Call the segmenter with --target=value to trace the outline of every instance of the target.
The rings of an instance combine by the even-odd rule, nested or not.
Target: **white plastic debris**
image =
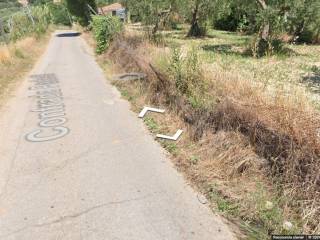
[[[283,226],[284,229],[288,231],[292,229],[293,228],[293,224],[292,223],[288,221],[284,221]]]

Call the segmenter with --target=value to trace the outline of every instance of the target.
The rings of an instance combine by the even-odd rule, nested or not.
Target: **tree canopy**
[[[205,35],[208,27],[213,27],[225,30],[239,31],[247,33],[254,33],[259,34],[261,38],[266,40],[275,34],[280,32],[292,35],[295,41],[313,42],[319,39],[320,29],[320,1],[316,0],[294,0],[290,1],[282,0],[142,0],[124,0],[122,1],[132,14],[133,20],[140,21],[146,24],[157,25],[165,18],[170,16],[161,13],[168,11],[172,14],[178,14],[180,18],[185,22],[190,23],[189,36],[200,36]]]
[[[95,0],[66,0],[67,7],[72,15],[74,15],[77,19],[81,25],[86,26],[89,24],[90,20],[90,13],[91,15],[90,8],[92,8],[95,12],[97,8],[97,6]]]

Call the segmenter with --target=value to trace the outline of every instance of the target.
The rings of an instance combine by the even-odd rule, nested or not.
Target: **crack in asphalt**
[[[46,172],[44,173],[52,173],[56,171],[62,170],[68,166],[70,164],[72,164],[83,159],[83,158],[87,157],[91,154],[97,151],[101,148],[102,144],[103,143],[101,143],[94,147],[91,147],[75,156],[65,159],[64,161],[57,165],[49,168],[50,169]]]
[[[157,193],[153,193],[140,197],[139,197],[128,199],[110,202],[97,205],[86,209],[77,213],[62,216],[56,219],[47,222],[36,224],[28,225],[22,228],[13,231],[9,233],[4,235],[0,235],[0,239],[2,239],[22,232],[28,229],[33,228],[40,228],[48,226],[55,224],[62,223],[68,220],[76,219],[93,211],[99,209],[114,205],[119,205],[132,202],[137,201],[143,200],[151,197]]]

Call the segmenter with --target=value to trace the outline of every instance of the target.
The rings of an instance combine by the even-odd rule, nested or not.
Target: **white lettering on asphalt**
[[[52,128],[52,135],[49,135],[41,136],[42,130],[35,130],[32,132],[26,135],[26,139],[31,142],[42,142],[55,140],[63,137],[69,133],[69,129],[65,127],[54,127],[56,128]]]
[[[65,126],[63,126],[67,121],[65,110],[65,106],[63,102],[63,95],[61,90],[59,86],[59,82],[54,74],[42,74],[38,75],[32,75],[31,78],[34,85],[28,89],[36,91],[36,96],[38,100],[36,109],[31,110],[31,112],[37,112],[40,120],[38,124],[40,128],[35,130],[31,132],[26,135],[26,140],[33,142],[40,142],[56,140],[65,136],[69,133],[69,129]]]
[[[57,117],[53,118],[50,118],[42,120],[39,124],[40,127],[54,127],[63,125],[66,121],[66,119],[62,117]]]

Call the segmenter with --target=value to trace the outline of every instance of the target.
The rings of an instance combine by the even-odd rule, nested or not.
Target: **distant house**
[[[28,5],[28,0],[18,0],[18,2],[22,4],[24,6]]]
[[[110,14],[114,16],[118,16],[123,21],[125,21],[126,17],[126,9],[119,3],[112,3],[114,4],[103,6],[104,7],[99,7],[98,10],[99,15],[106,15]]]

